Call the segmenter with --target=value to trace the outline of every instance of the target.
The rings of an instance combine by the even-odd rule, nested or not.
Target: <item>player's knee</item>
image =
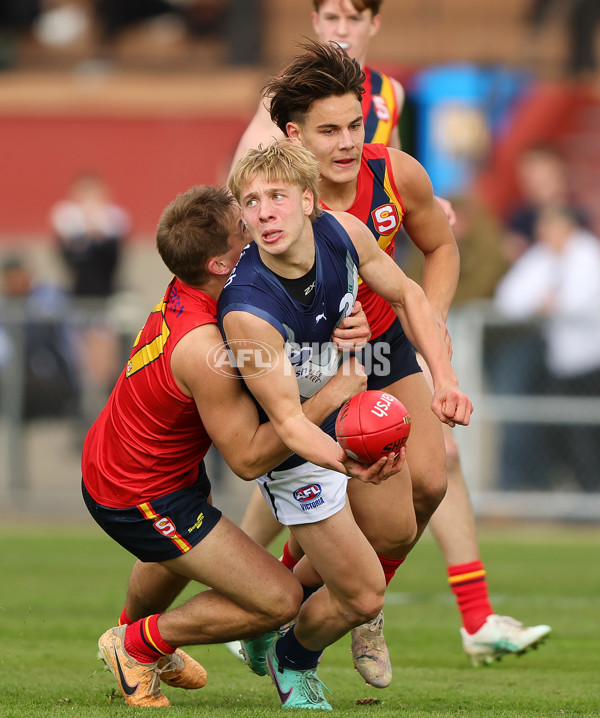
[[[427,477],[428,481],[413,481],[413,497],[415,512],[418,522],[427,522],[431,517],[443,499],[446,493],[447,483],[447,479],[445,470],[443,471],[433,472]]]
[[[302,603],[303,595],[302,588],[298,581],[294,580],[281,590],[265,595],[261,608],[261,621],[267,626],[263,630],[273,630],[291,621],[297,617]]]
[[[417,515],[412,515],[409,520],[405,520],[403,523],[401,532],[397,538],[397,545],[401,546],[410,545],[416,540],[418,531]]]
[[[384,592],[372,591],[364,591],[359,595],[351,599],[348,603],[345,614],[352,627],[358,626],[368,622],[377,616],[383,608],[384,602]]]
[[[410,545],[416,540],[418,528],[415,512],[412,513],[403,517],[378,535],[376,539],[371,541],[374,549],[380,555],[386,556],[392,554],[401,547]]]

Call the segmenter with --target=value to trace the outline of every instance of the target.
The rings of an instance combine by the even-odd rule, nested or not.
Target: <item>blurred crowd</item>
[[[0,0],[0,69],[14,66],[19,33],[30,30],[41,44],[58,47],[75,43],[84,38],[93,45],[92,59],[109,61],[115,41],[127,30],[145,23],[159,22],[168,34],[192,38],[221,37],[228,47],[228,61],[237,64],[255,64],[261,62],[265,3],[259,0]],[[564,27],[568,43],[564,71],[574,77],[587,76],[596,72],[598,68],[596,33],[600,20],[600,4],[595,0],[529,0],[523,3],[522,21],[529,29],[531,46],[535,45],[536,39],[548,24]]]
[[[14,67],[18,61],[17,44],[22,33],[30,33],[42,47],[59,48],[82,44],[89,45],[88,63],[102,63],[109,67],[116,43],[125,31],[142,26],[155,30],[154,39],[159,43],[161,38],[177,42],[185,39],[222,38],[228,46],[228,61],[234,64],[251,64],[260,61],[260,30],[262,21],[260,0],[130,0],[0,0],[0,69]]]
[[[536,144],[526,149],[518,159],[519,194],[505,219],[493,214],[472,191],[450,197],[456,216],[454,231],[461,257],[461,272],[454,305],[457,309],[485,299],[504,322],[486,328],[484,365],[489,391],[498,396],[552,397],[569,398],[600,396],[600,241],[593,231],[587,213],[571,196],[568,168],[557,146]],[[25,422],[46,417],[70,417],[76,420],[81,436],[102,407],[120,371],[128,348],[110,318],[110,300],[118,290],[117,277],[124,241],[131,231],[130,214],[111,199],[109,187],[99,174],[88,170],[74,177],[67,195],[49,209],[49,223],[54,239],[54,247],[68,278],[67,285],[51,285],[36,276],[25,255],[5,255],[1,268],[0,341],[0,367],[7,367],[16,353],[23,358],[24,378],[21,417]],[[559,486],[587,491],[599,491],[600,427],[597,423],[562,422],[559,414],[546,424],[519,420],[501,425],[497,485],[500,490],[546,490]],[[398,259],[409,275],[418,280],[422,270],[422,256],[407,238],[399,249]],[[17,325],[9,321],[17,307],[20,312]]]
[[[591,228],[590,217],[574,198],[568,167],[558,145],[538,144],[526,148],[516,162],[519,191],[505,217],[494,215],[473,192],[451,197],[457,217],[453,228],[461,256],[461,271],[454,305],[457,309],[477,300],[489,300],[497,317],[507,321],[487,328],[484,363],[489,390],[497,396],[526,396],[534,402],[541,397],[575,398],[600,396],[600,240]],[[592,491],[600,490],[600,426],[596,423],[562,421],[559,412],[547,423],[515,420],[502,426],[496,486],[501,489],[545,490],[559,486]],[[418,281],[423,267],[420,254],[408,243],[402,261],[409,274]]]
[[[110,190],[102,176],[95,172],[86,170],[72,179],[67,195],[49,209],[49,223],[56,255],[62,264],[66,280],[64,284],[47,282],[25,254],[7,254],[1,264],[0,347],[0,369],[19,361],[22,373],[13,375],[23,383],[18,404],[11,407],[12,417],[26,422],[46,417],[64,417],[75,419],[80,439],[103,406],[122,367],[121,338],[112,321],[110,300],[118,290],[116,279],[124,243],[132,228],[129,213],[111,199]]]

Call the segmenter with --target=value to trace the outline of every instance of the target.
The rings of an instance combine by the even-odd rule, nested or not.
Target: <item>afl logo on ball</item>
[[[321,494],[321,487],[317,484],[313,484],[301,488],[295,491],[293,495],[296,500],[302,503],[313,501],[318,498]]]

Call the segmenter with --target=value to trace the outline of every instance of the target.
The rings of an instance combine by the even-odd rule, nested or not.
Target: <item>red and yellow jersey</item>
[[[154,308],[136,339],[128,361],[105,407],[89,431],[84,442],[82,462],[83,480],[90,495],[100,504],[115,508],[124,508],[138,505],[194,483],[197,478],[199,465],[212,443],[202,423],[194,400],[183,393],[176,384],[170,369],[171,355],[179,340],[196,327],[216,322],[216,301],[203,292],[193,289],[174,278],[169,285],[162,301]]]
[[[388,149],[382,144],[365,144],[362,151],[361,165],[357,178],[357,188],[354,203],[346,211],[365,223],[383,251],[394,258],[396,236],[402,225],[405,209],[394,181]],[[389,303],[374,292],[364,282],[360,282],[357,299],[361,302],[372,332],[372,338],[376,338],[390,327],[396,316]],[[324,209],[329,209],[322,201]]]
[[[379,143],[389,145],[393,128],[398,124],[399,110],[395,91],[391,79],[386,75],[365,66],[366,79],[364,85],[365,91],[362,98],[363,115],[365,128],[365,143]]]

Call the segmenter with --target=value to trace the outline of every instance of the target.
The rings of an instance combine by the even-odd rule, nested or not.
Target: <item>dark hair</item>
[[[334,43],[309,41],[300,45],[306,52],[293,58],[282,72],[270,80],[263,89],[263,96],[268,99],[271,119],[285,135],[286,127],[289,121],[301,123],[315,101],[324,98],[353,93],[361,103],[364,90],[363,84],[366,77],[359,63]]]
[[[350,0],[353,6],[357,11],[361,12],[365,10],[370,10],[373,16],[379,14],[381,5],[384,0]],[[313,5],[317,13],[325,0],[313,0]]]
[[[228,239],[231,229],[231,224],[238,206],[233,196],[224,188],[205,186],[194,186],[184,193],[180,194],[163,211],[157,228],[156,245],[159,253],[168,269],[181,280],[187,284],[196,285],[202,284],[208,277],[207,266],[208,261],[229,251]]]

